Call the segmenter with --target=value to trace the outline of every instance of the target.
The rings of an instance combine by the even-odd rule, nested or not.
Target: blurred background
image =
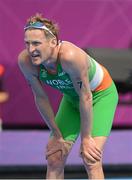
[[[132,157],[130,153],[132,149],[131,141],[132,133],[131,131],[132,127],[132,20],[132,1],[128,0],[43,0],[0,0],[0,22],[1,26],[0,31],[0,123],[1,127],[0,138],[0,178],[38,178],[45,177],[46,163],[44,156],[44,151],[48,136],[48,130],[46,125],[42,119],[36,108],[31,90],[24,78],[18,67],[17,60],[18,54],[24,48],[24,32],[23,28],[28,18],[38,12],[43,14],[47,18],[51,19],[58,23],[60,30],[60,40],[70,41],[78,46],[94,57],[99,62],[106,66],[114,80],[117,86],[119,97],[119,101],[115,116],[111,135],[106,145],[104,156],[104,169],[107,178],[127,178],[132,177]],[[78,140],[68,161],[65,172],[66,178],[87,178],[81,161],[78,156],[79,146],[79,140]],[[61,97],[60,93],[48,87],[45,87],[49,96],[55,113],[56,113]]]

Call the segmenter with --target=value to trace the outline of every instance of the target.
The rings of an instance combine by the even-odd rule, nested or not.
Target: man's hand
[[[101,160],[102,154],[102,153],[97,147],[95,142],[93,138],[89,136],[90,137],[87,137],[83,138],[81,144],[80,153],[83,159],[86,164],[92,164],[96,162]]]
[[[63,156],[67,156],[73,144],[73,142],[69,141],[65,141],[62,137],[58,138],[59,137],[52,136],[49,141],[47,147],[46,158],[47,158],[52,155],[54,154],[55,155],[57,153],[61,153],[60,155],[58,154],[61,159],[65,157]]]

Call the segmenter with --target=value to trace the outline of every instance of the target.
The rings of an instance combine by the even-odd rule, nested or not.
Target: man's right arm
[[[38,71],[36,67],[32,65],[28,57],[26,57],[22,52],[19,56],[18,60],[18,64],[21,70],[32,89],[35,101],[35,103],[39,111],[42,116],[42,117],[46,122],[46,123],[50,129],[57,138],[60,138],[61,136],[61,135],[60,131],[55,123],[54,119],[55,119],[54,113],[51,106],[47,95],[44,90],[38,77]]]

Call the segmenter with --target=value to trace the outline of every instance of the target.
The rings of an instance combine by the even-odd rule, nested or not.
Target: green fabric
[[[110,132],[112,125],[113,120],[115,111],[117,104],[118,100],[118,96],[116,88],[113,82],[112,84],[108,89],[101,91],[93,93],[93,121],[92,132],[92,136],[108,136]],[[79,101],[67,95],[64,95],[60,104],[60,106],[57,114],[55,119],[56,123],[60,130],[62,134],[64,139],[70,141],[75,141],[78,136],[80,132],[80,120],[79,105]]]
[[[71,80],[71,79],[68,74],[63,71],[61,66],[62,65],[58,64],[57,69],[57,74],[49,74],[46,69],[45,69],[43,65],[40,65],[40,80],[47,84],[48,85],[56,89],[57,89],[63,93],[67,94],[71,96],[76,97],[78,96],[73,86],[73,84]]]
[[[63,93],[73,97],[76,98],[78,98],[78,95],[75,90],[73,86],[72,80],[71,79],[69,75],[64,71],[63,70],[60,63],[59,65],[58,63],[57,70],[57,74],[52,74],[48,73],[46,69],[45,69],[43,65],[40,65],[40,74],[39,76],[40,80],[54,88],[57,89]],[[90,61],[91,67],[88,72],[88,76],[90,81],[91,81],[96,71],[96,66],[94,61],[91,57]]]

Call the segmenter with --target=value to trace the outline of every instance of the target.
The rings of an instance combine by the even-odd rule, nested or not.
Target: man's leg
[[[69,141],[64,141],[63,139],[59,140],[55,139],[57,138],[51,137],[48,144],[47,149],[47,155],[46,153],[47,159],[47,163],[48,161],[47,168],[47,179],[64,179],[64,168],[66,161],[67,158],[72,147],[73,142]]]
[[[74,104],[77,104],[74,102],[69,102],[66,97],[63,97],[59,107],[59,109],[56,116],[55,121],[60,130],[62,134],[62,140],[58,140],[54,138],[50,138],[47,148],[47,158],[48,162],[47,169],[47,179],[64,179],[64,168],[67,158],[72,147],[73,142],[75,142],[79,134],[80,130],[80,118],[78,109],[75,108]]]
[[[89,179],[104,179],[104,175],[102,165],[102,158],[101,161],[97,161],[96,163],[86,163],[86,161],[84,161],[85,168],[87,172]],[[103,148],[106,141],[107,137],[96,137],[92,138],[94,139],[97,146],[102,152],[103,154]]]
[[[92,136],[95,141],[97,147],[103,152],[104,145],[110,133],[114,116],[114,115],[118,100],[118,97],[116,89],[114,84],[112,84],[109,88],[103,91],[93,93],[93,123],[92,132]],[[104,175],[102,165],[102,158],[100,161],[92,164],[93,163],[88,162],[87,165],[85,162],[85,166],[90,179],[104,179]]]

